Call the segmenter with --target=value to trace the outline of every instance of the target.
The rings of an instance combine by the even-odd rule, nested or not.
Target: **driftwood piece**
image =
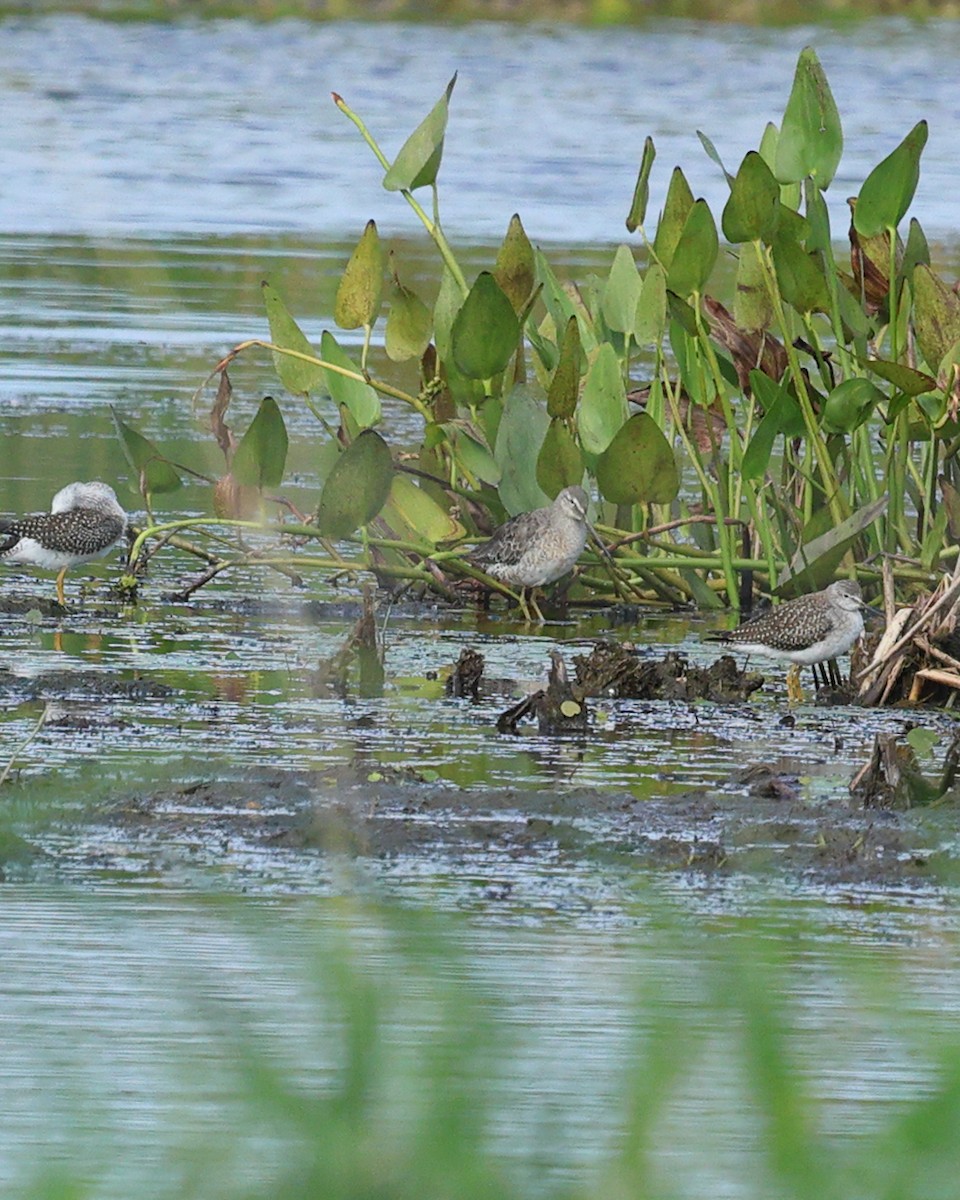
[[[708,699],[720,702],[737,702],[745,700],[763,685],[764,679],[761,674],[739,669],[732,655],[724,655],[706,667],[695,666],[681,652],[671,651],[659,659],[641,658],[634,646],[608,641],[596,642],[588,656],[577,656],[574,660],[578,684],[583,695],[638,699],[672,699],[687,700]]]
[[[558,651],[550,650],[551,665],[546,688],[533,693],[503,712],[497,720],[498,732],[515,734],[520,720],[527,716],[536,716],[540,734],[553,735],[582,732],[588,728],[588,712],[583,694],[571,685],[564,662]]]
[[[480,681],[484,672],[485,662],[483,655],[471,648],[466,648],[461,651],[459,658],[445,684],[445,694],[458,698],[467,697],[478,698]]]

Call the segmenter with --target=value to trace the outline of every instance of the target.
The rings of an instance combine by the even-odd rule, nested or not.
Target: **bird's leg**
[[[822,663],[814,663],[812,666],[812,671],[815,689],[819,689],[819,687],[828,687],[830,684],[828,679],[826,666]]]
[[[843,677],[836,659],[831,658],[827,664],[829,669],[832,686],[837,690],[843,688]]]
[[[56,585],[58,601],[61,607],[65,607],[64,580],[68,568],[64,567],[59,571],[56,581]]]
[[[536,599],[536,589],[530,589],[530,607],[535,614],[537,623],[541,624],[541,625],[545,623],[545,619]]]
[[[787,695],[788,699],[791,703],[803,701],[803,694],[800,679],[800,667],[796,664],[791,664],[786,677]]]

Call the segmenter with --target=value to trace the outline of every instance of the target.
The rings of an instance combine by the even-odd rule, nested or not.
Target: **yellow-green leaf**
[[[807,46],[800,54],[790,96],[785,110],[777,144],[775,175],[781,183],[794,183],[812,175],[821,191],[828,187],[834,176],[842,154],[843,140],[839,115],[824,72],[814,50]]]
[[[376,320],[380,309],[384,268],[383,253],[375,221],[369,220],[351,256],[338,285],[334,307],[334,320],[341,329],[352,329],[372,325]]]

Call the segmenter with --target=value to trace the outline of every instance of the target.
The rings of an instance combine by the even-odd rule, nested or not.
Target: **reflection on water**
[[[348,23],[107,24],[61,17],[4,23],[0,44],[1,156],[5,166],[0,229],[10,232],[160,235],[319,231],[321,237],[355,238],[370,215],[392,231],[416,227],[401,200],[380,190],[381,168],[328,96],[336,90],[364,117],[390,157],[458,70],[441,178],[446,226],[458,239],[501,238],[512,213],[519,210],[534,241],[590,242],[620,240],[645,136],[652,134],[659,152],[651,187],[653,213],[659,208],[673,164],[682,163],[695,191],[720,212],[727,184],[696,142],[698,128],[713,138],[730,171],[758,143],[766,121],[780,121],[800,48],[811,42],[820,54],[844,122],[846,149],[840,175],[832,188],[836,232],[848,224],[844,200],[917,121],[926,116],[931,130],[914,211],[931,236],[954,235],[953,164],[958,118],[954,90],[941,64],[956,59],[960,33],[954,22],[881,21],[848,29],[760,29],[664,22],[627,30],[478,24],[457,27]]]

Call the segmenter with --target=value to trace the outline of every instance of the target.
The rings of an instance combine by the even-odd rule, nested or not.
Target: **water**
[[[747,1196],[761,1157],[731,1099],[735,1059],[692,964],[716,965],[759,924],[761,940],[801,946],[802,968],[782,985],[799,1006],[800,1058],[839,1142],[868,1136],[930,1081],[926,1059],[905,1044],[905,1026],[940,1036],[954,1024],[956,917],[948,887],[823,886],[819,878],[660,868],[655,883],[693,932],[680,951],[650,930],[657,908],[623,842],[646,831],[642,806],[718,788],[721,808],[743,798],[725,787],[732,760],[767,761],[794,777],[812,826],[846,806],[846,785],[878,731],[903,728],[904,714],[799,709],[791,726],[778,687],[747,706],[597,703],[595,736],[583,745],[494,735],[496,713],[543,676],[553,644],[570,660],[593,635],[625,636],[707,661],[706,618],[652,614],[622,630],[598,615],[532,636],[508,621],[398,607],[387,624],[387,681],[382,697],[314,695],[305,673],[339,647],[353,620],[309,605],[355,597],[312,578],[305,594],[260,571],[222,579],[184,606],[161,599],[198,569],[171,551],[152,570],[135,613],[77,603],[61,622],[0,615],[0,665],[16,676],[0,717],[0,771],[50,702],[47,723],[17,760],[40,790],[31,805],[5,799],[4,831],[24,835],[35,856],[6,863],[0,995],[0,1180],[24,1180],[37,1162],[82,1164],[102,1195],[131,1196],[176,1163],[167,1191],[188,1175],[199,1146],[244,1130],[249,1146],[228,1142],[221,1190],[270,1175],[286,1142],[256,1127],[243,1103],[229,1016],[248,1003],[279,1062],[299,1064],[311,1087],[329,1087],[335,1015],[315,1007],[303,964],[343,921],[342,896],[368,893],[458,916],[450,973],[501,997],[498,1030],[517,1036],[518,1052],[483,1059],[480,1086],[496,1113],[491,1139],[528,1191],[589,1179],[623,1126],[617,1073],[633,1037],[653,1024],[632,1002],[640,977],[658,978],[712,1050],[690,1073],[664,1125],[660,1168],[694,1194]],[[43,509],[64,479],[122,476],[109,405],[202,476],[223,470],[196,388],[232,344],[267,333],[257,285],[266,276],[282,290],[311,338],[330,325],[336,279],[366,218],[375,217],[416,286],[436,276],[431,253],[403,201],[382,191],[376,162],[327,94],[339,90],[392,154],[458,69],[441,179],[444,222],[470,274],[486,265],[514,210],[564,274],[604,271],[622,228],[645,135],[658,145],[650,209],[655,214],[675,161],[719,213],[726,185],[695,139],[697,127],[712,137],[730,170],[783,109],[799,47],[816,46],[844,118],[846,154],[831,196],[835,233],[846,228],[845,197],[920,117],[931,127],[914,208],[947,270],[955,269],[957,221],[952,205],[958,104],[948,71],[960,33],[954,24],[882,22],[852,30],[762,31],[667,23],[634,30],[269,24],[102,25],[73,17],[0,25],[0,157],[0,511]],[[269,846],[249,806],[250,826],[174,789],[230,768],[252,780],[278,762],[323,778],[413,768],[424,776],[410,820],[442,824],[429,802],[445,789],[510,788],[515,795],[490,843],[362,856],[348,867],[315,850]],[[283,398],[292,449],[283,493],[308,512],[317,496],[314,417]],[[495,687],[479,704],[444,701],[437,678],[467,643],[483,648]],[[895,1016],[872,1005],[869,989],[845,985],[837,956],[848,951],[906,985]],[[236,364],[231,419],[240,430],[277,377],[265,355]],[[400,973],[402,1000],[388,1037],[411,1053],[430,1044],[431,1024],[409,999],[417,964]],[[351,914],[361,969],[376,976],[389,962],[375,916]],[[562,816],[564,798],[597,787],[642,807]],[[547,819],[588,839],[526,849],[512,834]],[[209,487],[199,481],[159,503],[170,514],[208,514]],[[1,584],[26,596],[51,593],[52,581],[27,574]],[[144,800],[140,822],[111,808],[134,791]],[[259,799],[264,823],[285,816],[283,797]],[[391,432],[403,439],[405,413],[387,406]],[[947,736],[951,718],[928,713],[922,721]],[[94,683],[136,689],[104,696]]]

